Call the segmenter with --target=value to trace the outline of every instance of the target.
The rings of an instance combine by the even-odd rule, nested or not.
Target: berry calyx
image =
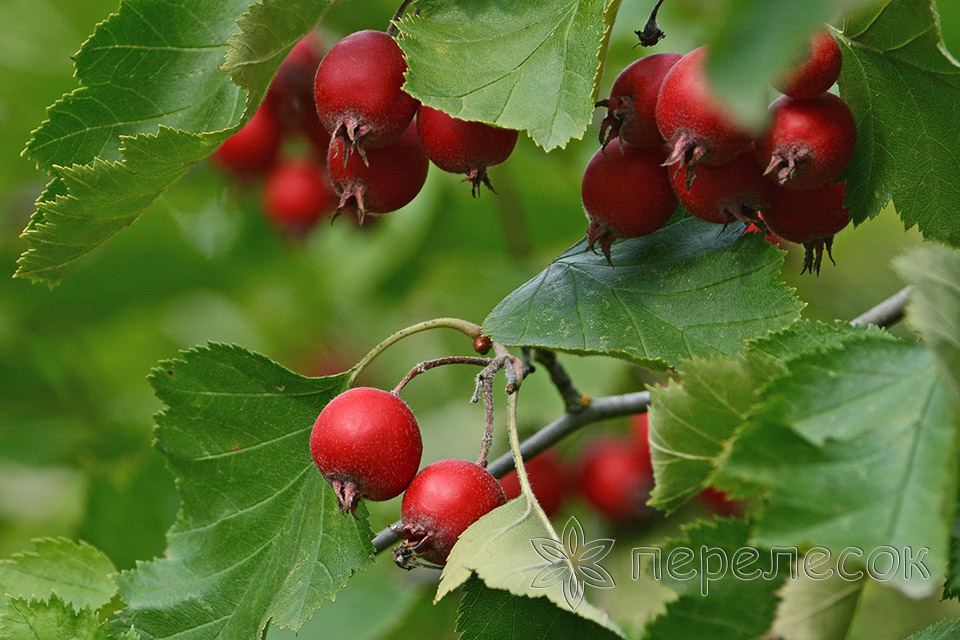
[[[588,251],[598,242],[609,263],[611,242],[617,237],[630,238],[648,235],[663,226],[676,210],[677,202],[666,172],[661,165],[664,155],[663,150],[637,148],[614,139],[605,151],[598,149],[584,171],[581,189],[582,202],[590,222],[588,230]]]
[[[739,125],[727,112],[712,92],[707,81],[704,66],[708,54],[706,47],[700,47],[687,54],[668,71],[663,81],[657,102],[656,119],[660,132],[672,150],[664,165],[675,166],[677,170],[687,167],[687,181],[691,184],[695,177],[694,167],[699,163],[720,164],[731,161],[751,144],[753,136]]]
[[[264,211],[272,221],[292,234],[302,234],[315,224],[321,217],[332,212],[338,204],[338,199],[333,189],[326,171],[320,163],[311,158],[283,160],[277,163],[267,176],[263,185],[262,198]]]
[[[416,474],[422,454],[422,443],[419,427],[409,407],[397,396],[379,389],[364,387],[357,387],[341,393],[327,404],[317,418],[310,439],[310,449],[315,463],[323,478],[332,485],[336,493],[341,511],[355,513],[360,497],[380,502],[395,497],[404,491]]]
[[[791,189],[804,190],[817,188],[837,178],[850,162],[855,150],[857,133],[853,114],[842,99],[830,93],[825,93],[813,98],[800,100],[785,96],[778,99],[770,106],[772,118],[769,128],[756,142],[757,157],[766,168],[764,174],[778,181],[780,185]]]
[[[657,126],[655,116],[657,100],[663,80],[669,70],[681,59],[683,55],[672,53],[659,53],[642,58],[626,67],[617,77],[611,89],[610,97],[595,104],[599,107],[606,107],[608,111],[602,122],[599,136],[601,144],[604,148],[612,140],[619,137],[623,141],[638,147],[650,147],[663,145],[664,140]]]
[[[481,355],[486,355],[492,347],[492,341],[490,337],[486,335],[481,335],[474,339],[473,343],[473,347],[476,352]]]
[[[499,483],[488,471],[474,463],[462,460],[441,460],[426,467],[414,478],[404,494],[401,509],[402,518],[398,533],[403,541],[394,552],[395,563],[407,570],[421,564],[418,559],[437,565],[444,565],[451,550],[464,531],[486,513],[507,502]]]
[[[649,516],[653,512],[646,504],[654,481],[649,470],[629,442],[617,439],[595,441],[582,456],[579,485],[585,499],[591,507],[610,521],[621,523]]]
[[[696,181],[690,184],[686,177],[691,167],[683,167],[671,176],[671,184],[681,204],[693,215],[708,222],[726,225],[737,220],[765,228],[758,213],[768,205],[767,184],[762,175],[762,169],[752,151],[748,149],[728,163],[720,165],[701,165],[698,169]]]
[[[512,153],[518,138],[519,131],[497,127],[481,122],[466,121],[455,118],[439,110],[421,104],[417,117],[417,129],[422,144],[428,158],[443,171],[464,174],[471,183],[473,196],[478,197],[481,183],[494,192],[487,173],[487,167],[503,163]]]
[[[344,145],[346,158],[356,149],[363,157],[366,149],[383,148],[397,140],[405,131],[416,113],[420,103],[402,90],[407,66],[401,50],[393,38],[383,32],[368,30],[351,34],[332,47],[319,64],[314,83],[315,102],[319,118],[328,132]]]
[[[836,264],[832,256],[833,236],[849,224],[849,209],[843,206],[845,183],[825,185],[817,189],[805,191],[790,190],[773,184],[770,190],[770,207],[763,214],[764,220],[771,232],[785,240],[804,245],[805,253],[802,273],[809,272],[819,275],[824,249],[832,263]]]
[[[838,43],[827,31],[821,29],[811,36],[808,49],[803,59],[795,66],[784,71],[775,86],[780,92],[797,99],[806,99],[815,97],[827,91],[838,79],[842,65],[842,53]]]
[[[550,518],[559,511],[563,504],[566,492],[565,471],[563,464],[553,451],[548,449],[524,463],[532,491],[545,514]],[[518,497],[521,493],[521,488],[516,470],[512,470],[500,479],[501,486],[508,501]]]
[[[410,124],[406,132],[391,145],[383,148],[367,150],[365,159],[349,154],[349,143],[339,138],[332,139],[328,152],[327,163],[333,185],[340,198],[335,217],[345,212],[356,213],[361,223],[366,214],[375,213],[379,214],[391,212],[401,208],[414,199],[424,185],[429,167],[429,162],[420,144],[414,124]]]
[[[274,110],[268,102],[259,107],[250,120],[238,131],[224,141],[212,155],[214,161],[222,167],[237,175],[246,176],[262,173],[271,167],[280,148],[282,132]]]

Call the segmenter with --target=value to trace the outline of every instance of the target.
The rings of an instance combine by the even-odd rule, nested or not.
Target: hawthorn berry
[[[319,63],[322,57],[322,45],[318,34],[311,32],[299,41],[291,50],[280,66],[271,83],[265,100],[271,103],[283,128],[288,131],[306,131],[311,127],[320,129],[329,141],[329,136],[320,122],[317,113],[314,96],[314,80]]]
[[[361,222],[366,214],[391,212],[401,208],[414,199],[424,185],[429,167],[429,162],[420,144],[414,124],[410,124],[404,134],[388,147],[367,150],[365,160],[355,155],[348,155],[348,144],[339,138],[332,139],[327,156],[327,163],[333,185],[340,198],[335,215],[348,211],[356,211]]]
[[[648,473],[652,475],[653,471],[652,461],[649,440],[649,413],[645,412],[643,413],[635,414],[631,419],[630,427],[632,444],[638,458]]]
[[[802,272],[814,272],[819,275],[824,249],[833,264],[832,250],[833,236],[849,224],[849,209],[843,206],[845,183],[826,184],[814,190],[798,191],[772,185],[770,191],[770,207],[763,214],[763,218],[771,232],[785,240],[804,245],[805,254]]]
[[[282,228],[294,234],[301,234],[310,228],[323,216],[330,213],[337,207],[338,201],[326,171],[322,165],[312,158],[280,160],[270,172],[264,181],[262,193],[263,208],[270,219]]]
[[[439,110],[421,104],[417,117],[417,129],[422,144],[428,158],[443,171],[466,174],[472,185],[472,193],[475,198],[479,193],[479,188],[482,183],[493,191],[487,172],[488,167],[502,163],[511,155],[518,138],[519,131],[497,127],[481,122],[466,121],[455,118]]]
[[[591,507],[610,521],[622,523],[651,515],[651,509],[645,505],[653,485],[653,480],[649,467],[637,453],[630,442],[618,439],[595,441],[582,455],[579,477],[579,487],[585,499]]]
[[[238,131],[224,141],[212,155],[215,162],[232,173],[242,176],[248,176],[262,173],[272,166],[280,148],[282,131],[272,106],[267,102],[259,107],[250,120]]]
[[[842,65],[842,53],[838,43],[827,31],[820,29],[811,36],[808,48],[802,60],[795,66],[784,71],[780,79],[775,85],[779,91],[793,98],[800,99],[812,98],[826,92],[838,79]]]
[[[557,513],[563,504],[566,491],[565,470],[563,464],[553,451],[548,449],[524,463],[532,491],[547,517],[551,517]],[[500,482],[507,500],[512,500],[521,494],[519,479],[515,469],[501,477]]]
[[[661,165],[664,155],[663,150],[638,148],[615,139],[610,142],[606,151],[598,150],[588,164],[584,173],[581,188],[582,202],[590,222],[588,230],[588,250],[598,242],[604,255],[610,260],[610,246],[616,237],[630,238],[651,234],[664,225],[677,208],[677,199],[672,190],[667,172]]]
[[[734,121],[712,92],[708,84],[704,68],[708,53],[706,47],[700,47],[683,56],[667,73],[663,80],[656,107],[656,120],[658,128],[672,151],[664,163],[668,166],[678,165],[678,169],[687,167],[687,183],[694,181],[694,168],[698,163],[719,164],[731,161],[751,144],[753,136]]]
[[[783,95],[771,105],[771,124],[756,144],[757,159],[766,167],[764,175],[769,175],[786,188],[804,190],[817,188],[837,178],[847,166],[853,156],[857,137],[856,125],[852,112],[842,99],[830,93],[825,93],[813,98],[800,100]]]
[[[768,204],[767,184],[763,177],[763,171],[752,150],[747,149],[730,162],[720,165],[702,165],[697,168],[697,180],[691,184],[687,179],[687,172],[691,170],[687,165],[671,175],[671,184],[681,203],[692,215],[709,222],[725,225],[737,220],[763,227],[758,214]]]
[[[367,149],[382,148],[394,142],[406,131],[420,103],[402,90],[407,66],[401,50],[393,38],[384,32],[367,30],[351,34],[333,46],[320,63],[315,76],[314,90],[317,113],[326,130],[344,145],[345,157],[357,149],[362,157]]]
[[[664,140],[657,126],[655,116],[657,100],[663,80],[667,73],[683,56],[675,53],[658,53],[640,59],[626,67],[618,76],[613,84],[609,98],[596,103],[596,107],[607,107],[607,114],[602,122],[599,136],[601,145],[605,148],[608,143],[615,138],[638,147],[651,147],[663,145]]]
[[[404,491],[417,473],[422,453],[422,443],[419,427],[409,407],[397,395],[378,389],[358,386],[341,393],[327,404],[317,418],[310,437],[310,449],[315,463],[321,474],[334,488],[342,511],[355,514],[360,497],[380,502],[395,497]]]
[[[701,491],[698,495],[698,499],[714,514],[721,517],[736,516],[742,515],[742,505],[739,501],[731,500],[726,492],[711,486]]]
[[[417,564],[416,557],[436,565],[445,564],[450,551],[462,533],[472,524],[491,510],[506,503],[505,495],[499,483],[487,470],[472,462],[448,459],[439,461],[429,465],[417,474],[404,493],[401,509],[401,522],[398,532],[403,541],[393,553],[398,566],[409,569]]]

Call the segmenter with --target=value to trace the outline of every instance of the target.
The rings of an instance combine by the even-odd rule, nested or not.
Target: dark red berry
[[[698,494],[699,500],[714,514],[721,517],[738,516],[742,515],[743,509],[741,503],[730,499],[727,493],[714,487],[708,487]]]
[[[656,119],[660,132],[673,151],[664,163],[669,166],[677,165],[677,169],[696,166],[700,162],[711,164],[720,164],[731,161],[751,144],[753,136],[739,125],[728,113],[711,91],[705,74],[706,48],[700,47],[687,54],[670,69],[664,79],[657,102]],[[689,170],[687,174],[689,182],[694,179],[694,170]]]
[[[318,417],[311,433],[310,448],[314,461],[323,477],[332,485],[337,495],[341,510],[355,513],[359,498],[381,501],[395,497],[404,491],[416,474],[422,454],[422,442],[418,425],[408,406],[397,396],[379,389],[360,387],[343,392],[327,404]]]
[[[857,132],[853,114],[842,99],[830,93],[825,93],[813,98],[798,100],[784,95],[771,105],[772,122],[766,132],[757,141],[756,148],[758,160],[767,167],[765,173],[785,187],[800,190],[814,189],[836,179],[847,166],[854,154]]]
[[[366,161],[354,154],[344,160],[348,145],[337,137],[331,141],[327,158],[328,169],[335,189],[340,196],[340,203],[336,214],[355,211],[361,220],[368,213],[388,213],[401,208],[414,199],[424,185],[429,167],[429,161],[425,155],[418,139],[415,126],[411,124],[403,135],[388,147],[367,150]]]
[[[780,81],[775,85],[778,90],[791,97],[799,99],[813,98],[827,91],[838,79],[842,65],[842,52],[836,40],[826,30],[819,30],[811,37],[808,49],[800,63],[784,72]]]
[[[333,212],[338,203],[338,198],[333,189],[326,171],[320,163],[313,159],[303,158],[285,160],[277,163],[267,176],[263,185],[262,197],[264,209],[270,219],[281,227],[294,234],[304,233],[323,216]]]
[[[235,174],[246,176],[263,173],[272,166],[280,148],[282,132],[273,109],[268,103],[263,103],[249,121],[237,132],[224,141],[213,154],[213,158],[216,163]]]
[[[453,117],[439,110],[421,104],[417,117],[417,128],[421,142],[428,158],[443,171],[465,174],[472,185],[472,194],[477,197],[481,183],[493,190],[487,174],[487,167],[503,163],[512,152],[518,139],[518,131],[496,127],[482,122],[465,121]]]
[[[692,214],[706,221],[725,225],[738,220],[763,226],[757,213],[766,206],[768,199],[768,186],[762,175],[762,170],[752,150],[748,149],[726,164],[718,165],[700,165],[697,169],[697,179],[690,185],[686,178],[690,167],[684,167],[671,176],[671,182],[681,204]]]
[[[598,242],[609,262],[611,244],[616,237],[629,238],[643,236],[654,232],[665,224],[677,207],[677,200],[671,188],[667,172],[661,165],[664,157],[664,150],[637,148],[614,139],[605,150],[598,150],[588,164],[584,172],[581,189],[582,201],[590,223],[588,231],[588,249]]]
[[[492,347],[492,341],[490,337],[485,335],[481,335],[474,339],[473,343],[473,347],[476,352],[481,355],[486,355]]]
[[[653,511],[646,505],[653,483],[649,468],[636,452],[630,442],[619,440],[601,440],[592,444],[582,457],[579,485],[586,501],[599,513],[613,522],[624,522],[649,516]]]
[[[649,438],[649,414],[645,412],[633,416],[631,420],[631,437],[634,450],[644,469],[652,476],[653,470]]]
[[[763,213],[763,218],[771,232],[785,240],[803,245],[806,249],[802,273],[809,271],[819,274],[824,250],[834,264],[831,251],[834,235],[844,228],[849,222],[848,208],[843,206],[845,183],[825,185],[817,189],[806,191],[789,190],[772,184],[770,191],[770,208]]]
[[[271,103],[281,125],[286,131],[299,132],[310,126],[323,127],[318,118],[314,97],[314,78],[323,53],[319,35],[312,31],[296,44],[281,64],[271,83],[265,100]]]
[[[367,30],[354,33],[337,43],[324,57],[317,70],[314,87],[317,110],[321,121],[328,132],[347,144],[348,153],[358,148],[362,156],[366,149],[381,148],[391,144],[404,133],[416,113],[419,103],[402,90],[407,66],[401,50],[392,37],[383,32]]]
[[[674,53],[661,53],[647,56],[627,66],[619,75],[613,84],[609,98],[596,103],[596,106],[606,107],[608,111],[601,124],[600,141],[604,147],[612,140],[618,137],[623,141],[638,147],[651,147],[663,145],[664,140],[657,126],[655,114],[658,96],[665,74],[681,59],[682,55]]]
[[[525,466],[532,491],[544,512],[548,517],[555,515],[560,509],[564,501],[566,491],[565,470],[563,464],[552,450],[547,450],[525,462]],[[511,500],[519,496],[521,492],[519,480],[516,470],[512,470],[501,478],[500,482],[507,500]]]
[[[416,558],[438,565],[443,565],[456,541],[467,528],[488,512],[506,503],[504,493],[496,479],[486,470],[474,463],[461,460],[441,460],[426,467],[414,478],[404,494],[401,509],[402,518],[399,533],[404,542],[395,551],[395,562],[406,569],[417,564]]]

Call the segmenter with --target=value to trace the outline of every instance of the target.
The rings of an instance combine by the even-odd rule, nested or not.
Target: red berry
[[[492,347],[492,341],[490,337],[485,335],[481,335],[474,339],[473,343],[473,347],[476,352],[481,355],[486,355]]]
[[[382,148],[397,140],[405,131],[416,113],[419,103],[402,90],[407,66],[401,50],[392,37],[383,32],[366,30],[348,36],[335,45],[322,60],[317,70],[314,87],[316,106],[321,121],[328,132],[341,140],[349,143],[349,153],[358,148],[362,156],[365,149]]]
[[[562,463],[552,450],[547,450],[525,462],[525,466],[533,493],[546,515],[550,517],[556,514],[562,506],[565,495],[565,471]],[[511,500],[519,496],[521,492],[519,480],[516,470],[512,470],[501,478],[500,482],[507,500]]]
[[[845,183],[825,185],[817,189],[806,191],[796,191],[773,185],[770,190],[770,206],[763,214],[763,218],[771,232],[785,240],[805,246],[805,257],[802,273],[808,271],[819,274],[824,248],[833,263],[831,251],[834,235],[845,227],[849,222],[848,208],[843,206]]]
[[[627,66],[617,77],[612,87],[610,97],[595,104],[609,109],[601,125],[600,142],[604,147],[612,140],[618,137],[626,143],[640,147],[651,147],[663,145],[664,140],[657,126],[655,115],[657,100],[663,80],[667,72],[684,56],[674,53],[660,53],[647,56]]]
[[[647,473],[652,476],[653,470],[649,439],[649,414],[645,412],[633,416],[631,420],[631,435],[633,447],[635,452]]]
[[[800,190],[815,189],[837,178],[847,166],[854,154],[857,132],[853,115],[843,99],[829,93],[825,93],[813,98],[798,100],[785,95],[771,104],[772,121],[767,131],[756,142],[757,159],[766,167],[765,175],[769,175],[785,187]]]
[[[381,501],[395,497],[404,491],[416,474],[422,454],[422,442],[418,425],[408,406],[397,396],[379,389],[360,387],[343,392],[326,405],[316,420],[310,439],[310,447],[313,458],[321,474],[333,487],[337,495],[341,510],[355,513],[359,498]]]
[[[269,218],[281,227],[295,234],[304,233],[323,216],[332,212],[337,207],[338,199],[332,188],[326,170],[315,160],[305,158],[284,160],[277,163],[265,179],[262,193],[263,207]]]
[[[785,71],[776,86],[779,91],[793,98],[802,99],[812,98],[826,92],[838,79],[842,65],[842,52],[836,40],[826,30],[819,30],[812,36],[804,59],[796,66]]]
[[[213,159],[221,166],[237,175],[248,175],[262,173],[271,167],[281,146],[281,129],[273,109],[268,103],[263,103],[249,121],[237,132],[224,141],[213,154]]]
[[[429,167],[429,161],[425,155],[418,139],[415,126],[411,124],[403,135],[388,147],[367,150],[365,160],[355,154],[345,158],[347,150],[345,142],[337,137],[332,140],[328,152],[327,163],[333,185],[340,197],[337,215],[345,211],[356,211],[361,219],[368,213],[387,213],[399,209],[412,201],[424,185]]]
[[[650,470],[633,448],[629,442],[618,440],[602,440],[592,444],[582,457],[579,485],[586,501],[600,514],[613,522],[625,522],[647,516],[652,512],[646,505],[653,482]]]
[[[638,148],[613,140],[605,150],[597,150],[585,169],[581,189],[582,201],[590,223],[588,231],[588,249],[598,241],[605,256],[610,260],[610,246],[616,237],[632,238],[652,233],[664,225],[677,208],[677,200],[670,186],[667,172],[661,165],[664,155],[663,150]]]
[[[657,102],[656,119],[661,134],[667,141],[672,151],[664,164],[692,167],[699,163],[720,164],[731,161],[751,144],[753,136],[736,123],[713,94],[708,84],[704,68],[707,52],[703,46],[689,53],[674,65],[665,76]],[[691,181],[694,177],[692,169],[688,174]]]
[[[765,207],[768,199],[766,182],[763,178],[762,170],[752,150],[747,150],[728,163],[720,165],[700,165],[697,169],[697,180],[688,186],[687,173],[691,167],[684,167],[672,175],[671,182],[680,202],[690,213],[706,221],[719,224],[728,224],[736,220],[762,225],[757,212]]]
[[[322,46],[318,35],[312,31],[296,44],[281,64],[270,85],[266,98],[272,105],[283,128],[289,131],[298,131],[314,123],[322,129],[316,111],[313,87],[314,79],[322,54]]]
[[[456,541],[469,526],[491,510],[507,502],[500,485],[488,471],[474,463],[461,460],[441,460],[426,467],[414,478],[404,494],[401,508],[402,518],[399,534],[404,541],[395,552],[395,559],[400,566],[411,568],[415,563],[414,556],[438,565],[443,565]]]
[[[486,172],[488,167],[504,162],[512,153],[518,138],[518,131],[496,127],[482,122],[466,121],[455,118],[439,110],[421,104],[417,117],[417,129],[422,144],[428,158],[443,171],[454,173],[464,173],[472,184],[472,193],[476,198],[481,183],[493,190]]]
[[[721,517],[738,516],[742,514],[742,504],[737,501],[729,499],[727,493],[712,486],[701,491],[698,497],[705,506],[714,514]]]

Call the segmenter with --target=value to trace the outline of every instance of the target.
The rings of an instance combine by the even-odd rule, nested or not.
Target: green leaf
[[[746,481],[764,485],[768,492],[765,510],[756,530],[756,540],[765,547],[821,545],[838,553],[849,546],[862,549],[864,562],[874,550],[887,544],[900,552],[906,547],[929,550],[923,560],[931,575],[927,579],[916,569],[908,580],[903,569],[888,578],[889,583],[914,596],[931,593],[945,569],[949,535],[956,512],[957,422],[948,389],[937,374],[933,354],[922,346],[873,335],[817,356],[802,357],[789,365],[790,373],[768,389],[763,407],[755,413],[735,443],[724,470]],[[883,393],[896,397],[906,408],[891,407],[891,413],[881,417],[869,410],[871,402],[887,401]],[[889,373],[886,387],[873,384],[884,377],[883,372],[868,375],[879,361]],[[849,421],[840,428],[840,441],[827,432],[840,425],[840,416]],[[808,375],[814,365],[823,371],[819,376]]]
[[[804,572],[798,572],[798,579],[787,581],[779,593],[781,601],[772,630],[774,636],[786,640],[827,640],[847,637],[859,604],[867,580],[850,581],[835,574],[828,579],[816,579],[808,577]]]
[[[572,138],[581,138],[593,116],[596,85],[605,55],[609,32],[621,0],[545,0],[520,7],[512,0],[486,0],[482,2],[452,2],[441,0],[418,0],[419,16],[408,16],[400,22],[401,44],[410,65],[405,90],[420,101],[464,120],[479,120],[507,128],[528,131],[533,140],[547,150],[564,146]]]
[[[251,1],[129,0],[97,29],[75,57],[75,69],[81,86],[49,108],[47,117],[23,153],[62,182],[56,190],[44,193],[24,234],[29,247],[20,260],[17,275],[54,286],[84,257],[136,219],[164,190],[205,157],[252,116],[280,62],[296,41],[320,19],[330,0],[267,0],[246,13]]]
[[[582,354],[601,354],[626,359],[641,365],[660,369],[678,365],[681,358],[705,357],[716,353],[735,355],[742,350],[744,341],[787,326],[797,319],[802,306],[791,289],[778,279],[784,255],[759,237],[741,237],[741,229],[732,228],[718,234],[718,226],[690,217],[676,218],[654,234],[613,244],[612,267],[599,255],[585,251],[585,239],[556,259],[548,268],[506,297],[488,316],[482,325],[495,341],[514,346],[536,346]]]
[[[846,199],[853,222],[859,223],[878,214],[892,198],[906,229],[916,225],[925,237],[939,239],[955,245],[960,244],[960,219],[955,215],[960,206],[960,190],[956,178],[960,165],[956,141],[960,139],[960,67],[947,51],[941,37],[939,21],[932,0],[890,0],[880,10],[872,9],[845,21],[842,34],[843,68],[839,82],[841,95],[854,113],[858,126],[858,140],[855,154],[844,175],[847,181]]]
[[[610,631],[556,606],[542,598],[532,598],[514,595],[506,591],[487,588],[479,579],[471,578],[464,587],[456,630],[461,633],[460,640],[577,640],[582,639],[613,640],[619,637]]]
[[[684,529],[685,538],[671,541],[662,547],[662,557],[666,558],[675,548],[689,549],[693,554],[691,561],[677,570],[686,571],[697,568],[699,577],[683,581],[671,579],[666,582],[680,594],[679,599],[668,604],[666,611],[648,624],[646,640],[685,638],[709,638],[713,640],[751,640],[763,636],[773,622],[777,601],[775,593],[783,580],[783,567],[778,567],[779,572],[773,571],[769,553],[759,555],[758,561],[744,568],[745,572],[760,569],[766,577],[746,581],[732,574],[729,566],[723,566],[721,578],[721,556],[726,557],[726,565],[740,548],[747,546],[750,529],[745,521],[734,519],[721,519],[710,523],[702,522]],[[710,569],[714,576],[704,585],[702,566]],[[669,577],[669,572],[664,572],[664,578]]]
[[[127,606],[120,614],[121,622],[150,638],[188,637],[248,640],[258,636],[268,623],[298,629],[325,600],[332,599],[353,573],[371,563],[371,532],[362,508],[357,519],[339,513],[334,492],[316,471],[308,450],[309,435],[315,418],[328,401],[345,389],[347,374],[321,378],[304,378],[265,358],[236,347],[214,344],[183,353],[182,359],[165,362],[151,375],[151,384],[168,409],[157,417],[157,442],[174,473],[183,505],[177,521],[169,533],[166,556],[119,575],[120,593]]]
[[[908,640],[952,640],[960,635],[960,619],[944,619],[925,629],[909,636]]]
[[[619,629],[606,613],[585,601],[577,603],[575,608],[566,602],[561,584],[533,587],[534,581],[542,571],[550,565],[535,549],[533,540],[539,538],[560,539],[553,530],[538,504],[522,494],[517,498],[483,516],[463,533],[452,550],[441,577],[436,596],[437,601],[464,583],[474,574],[489,588],[502,590],[514,595],[533,598],[544,598],[557,610],[573,613],[594,625],[621,636]],[[599,542],[581,538],[582,545]],[[570,519],[568,527],[573,523],[579,526],[574,517]]]
[[[136,634],[130,632],[115,636],[109,633],[107,627],[101,624],[96,614],[90,608],[84,608],[77,612],[57,596],[52,596],[48,602],[39,600],[28,601],[22,598],[12,598],[8,600],[6,613],[0,617],[0,635],[6,640],[107,640],[112,637],[119,637],[122,640],[137,640]]]
[[[118,591],[113,578],[115,568],[108,558],[100,551],[84,542],[75,542],[64,539],[42,539],[33,541],[34,551],[16,554],[9,560],[0,561],[0,593],[26,601],[46,599],[52,594],[79,609],[85,608],[96,609],[108,603]],[[5,602],[0,599],[0,614],[3,614]]]

